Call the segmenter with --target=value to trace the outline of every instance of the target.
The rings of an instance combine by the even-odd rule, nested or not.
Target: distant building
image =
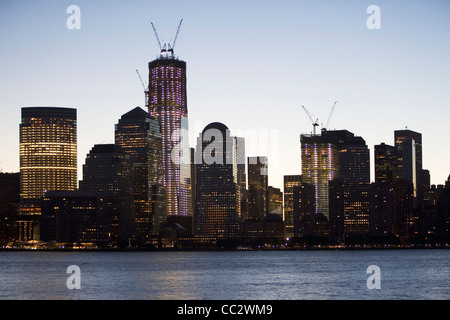
[[[381,145],[375,145],[374,150],[375,183],[388,183],[392,184],[394,181],[394,169],[396,162],[396,150],[394,146],[391,146],[384,143],[379,144]]]
[[[93,246],[104,246],[110,244],[111,226],[111,221],[108,217],[105,202],[99,193],[93,192],[69,191],[52,191],[46,193],[42,201],[42,218],[41,239],[45,241],[55,241],[63,246],[79,244]]]
[[[299,186],[295,186],[292,188],[293,206],[293,232],[295,237],[322,236],[319,231],[319,228],[316,227],[316,217],[319,215],[316,210],[315,186],[311,184],[303,183]]]
[[[268,213],[272,213],[279,214],[282,218],[283,210],[283,193],[279,188],[271,187],[273,186],[268,186],[267,195],[267,203]]]
[[[15,227],[15,219],[17,215],[17,208],[20,198],[20,173],[4,173],[0,172],[0,245],[5,245],[17,237],[17,231]]]
[[[165,203],[164,199],[165,191],[163,184],[162,165],[162,153],[161,149],[162,139],[160,128],[158,121],[141,108],[137,107],[121,116],[115,128],[115,144],[122,148],[124,152],[129,155],[132,165],[133,177],[133,197],[135,222],[138,240],[145,243],[152,234],[158,234],[161,227],[166,222]]]
[[[392,226],[393,222],[393,183],[376,182],[369,185],[369,191],[369,231],[370,235],[376,237],[389,236],[393,234]],[[384,178],[379,180],[384,181]]]
[[[447,180],[446,179],[445,185],[439,197],[438,204],[439,218],[439,222],[437,230],[437,234],[443,235],[450,238],[450,174]]]
[[[414,193],[416,198],[415,207],[423,200],[424,193],[430,186],[429,171],[423,169],[422,142],[422,134],[411,130],[406,129],[404,130],[398,130],[394,131],[395,145],[397,155],[397,159],[394,172],[394,182],[400,179],[404,179],[414,184]]]
[[[393,186],[393,209],[392,228],[393,234],[403,241],[410,241],[414,236],[414,224],[415,220],[414,199],[414,185],[412,182],[405,179],[398,179]]]
[[[316,214],[323,214],[328,220],[329,216],[329,194],[328,185],[330,181],[340,176],[339,157],[339,148],[335,140],[331,136],[326,134],[323,130],[321,135],[315,135],[303,134],[300,136],[301,148],[301,153],[302,175],[303,183],[310,185],[314,188],[315,204],[314,209]]]
[[[76,109],[72,108],[52,107],[23,107],[22,112],[22,119],[20,127],[20,204],[18,213],[22,218],[18,219],[19,229],[19,240],[39,240],[39,228],[38,217],[41,213],[41,199],[47,191],[58,190],[77,190],[77,122]]]
[[[243,221],[248,218],[248,193],[247,184],[246,163],[245,142],[245,138],[241,137],[236,137],[237,157],[237,178],[240,191],[240,208],[241,212],[240,215]]]
[[[240,189],[237,178],[237,168],[236,139],[230,136],[229,129],[222,123],[214,122],[206,126],[200,135],[197,140],[196,157],[196,202],[194,220],[194,234],[198,237],[222,239],[231,239],[240,237]]]
[[[163,184],[165,192],[165,210],[168,217],[175,216],[183,216],[192,218],[192,204],[190,190],[191,181],[189,140],[188,129],[187,91],[186,76],[186,62],[171,56],[162,55],[148,64],[149,68],[148,113],[157,120],[160,127],[162,143],[161,147]]]
[[[247,167],[248,173],[248,219],[256,219],[263,220],[265,216],[268,212],[267,203],[268,177],[268,161],[267,157],[263,156],[256,157],[248,157]]]
[[[90,151],[86,158],[86,162],[83,166],[83,179],[80,183],[80,191],[93,192],[98,192],[104,200],[108,216],[111,221],[111,241],[116,243],[121,242],[128,243],[130,239],[134,238],[136,234],[135,221],[133,206],[133,169],[129,154],[125,153],[122,148],[114,144],[96,144]]]
[[[300,186],[302,181],[302,175],[284,175],[284,190],[283,194],[284,198],[284,219],[286,230],[286,234],[288,237],[293,236],[294,232],[294,224],[293,215],[294,211],[293,202],[293,188],[296,186]]]

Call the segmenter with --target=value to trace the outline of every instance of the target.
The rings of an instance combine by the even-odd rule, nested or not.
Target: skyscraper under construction
[[[174,57],[173,50],[176,38],[171,45],[160,46],[161,50],[159,57],[149,63],[149,83],[147,95],[147,102],[149,114],[159,122],[162,139],[162,163],[163,185],[165,192],[165,206],[167,217],[181,216],[192,216],[190,164],[190,154],[188,134],[188,119],[186,85],[186,62]]]

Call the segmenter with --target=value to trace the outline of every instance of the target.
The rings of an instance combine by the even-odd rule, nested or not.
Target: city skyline
[[[417,2],[401,5],[380,1],[376,3],[381,9],[381,30],[369,30],[366,25],[368,2],[339,4],[324,2],[317,4],[288,1],[276,7],[275,2],[265,1],[257,4],[208,4],[197,2],[202,8],[173,1],[166,5],[137,1],[125,4],[91,4],[85,1],[74,3],[81,8],[81,30],[69,30],[66,25],[68,3],[36,3],[26,5],[5,1],[1,3],[1,34],[5,44],[2,55],[0,82],[4,90],[0,102],[4,116],[1,121],[2,149],[7,150],[0,160],[0,172],[19,172],[18,151],[20,108],[28,106],[64,106],[76,108],[78,113],[78,180],[81,180],[81,168],[90,149],[96,144],[114,142],[114,126],[122,114],[137,106],[145,108],[145,97],[135,70],[147,78],[147,64],[160,53],[150,24],[153,20],[163,42],[173,40],[179,20],[184,19],[175,54],[187,63],[190,147],[195,147],[195,138],[208,123],[218,121],[228,124],[233,135],[242,136],[238,130],[261,132],[275,130],[278,138],[277,155],[252,149],[253,145],[246,145],[247,156],[267,156],[269,163],[269,185],[283,189],[283,175],[301,174],[300,134],[312,132],[312,125],[300,106],[304,104],[320,123],[325,123],[334,101],[338,101],[329,128],[346,129],[365,139],[370,150],[371,181],[374,181],[374,146],[383,143],[394,145],[394,131],[406,127],[423,135],[423,167],[430,170],[431,184],[443,184],[449,173],[450,153],[443,130],[450,115],[448,105],[450,79],[448,30],[450,25],[444,14],[449,5],[441,1],[429,6]],[[169,6],[173,12],[170,19],[164,19]],[[100,124],[95,123],[99,116],[105,120]]]

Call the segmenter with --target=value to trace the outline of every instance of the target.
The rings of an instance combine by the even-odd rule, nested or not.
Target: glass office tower
[[[223,123],[212,123],[207,125],[198,138],[196,153],[196,200],[194,226],[194,232],[196,236],[205,237],[210,237],[218,239],[229,239],[238,237],[240,230],[240,188],[238,179],[236,137],[231,137],[228,129]]]
[[[23,107],[22,112],[22,121],[20,125],[20,193],[21,203],[29,202],[30,206],[21,206],[21,214],[40,214],[39,206],[32,206],[33,202],[40,201],[46,191],[55,190],[77,190],[77,120],[76,109],[57,107]]]
[[[300,138],[301,144],[301,152],[302,174],[303,183],[314,185],[315,201],[315,214],[322,213],[328,220],[329,216],[329,196],[328,183],[334,179],[339,177],[339,148],[331,138],[323,134],[321,135],[316,135],[302,134]]]
[[[162,166],[161,147],[162,139],[159,125],[157,120],[150,116],[146,111],[139,107],[137,107],[121,116],[115,128],[115,143],[123,149],[123,151],[129,155],[133,166],[133,195],[135,222],[139,240],[146,241],[151,234],[157,234],[164,223],[166,218],[164,207],[164,191],[162,183]]]
[[[186,86],[186,63],[171,56],[166,56],[162,55],[149,63],[148,111],[151,116],[157,119],[161,129],[162,139],[162,162],[163,184],[165,191],[165,205],[167,216],[192,216],[192,205],[191,196],[190,155],[188,131],[188,120]]]

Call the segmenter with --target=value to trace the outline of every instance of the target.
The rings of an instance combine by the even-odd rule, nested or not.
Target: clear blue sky
[[[0,151],[0,169],[5,172],[19,171],[19,135],[20,109],[24,106],[69,106],[78,109],[78,158],[80,179],[86,155],[94,144],[114,142],[114,127],[121,115],[137,106],[144,107],[143,90],[135,70],[139,69],[144,80],[148,75],[147,63],[155,58],[159,50],[149,21],[154,22],[162,42],[172,41],[179,21],[183,22],[175,50],[179,57],[188,63],[188,105],[192,147],[199,132],[210,122],[219,121],[236,131],[267,133],[275,132],[278,143],[264,152],[255,144],[247,147],[249,155],[269,155],[269,184],[282,188],[282,175],[299,174],[301,168],[299,134],[312,132],[312,125],[300,105],[305,105],[320,122],[326,123],[333,101],[338,101],[330,122],[330,129],[347,129],[365,139],[373,156],[373,146],[382,142],[394,145],[394,130],[407,128],[423,133],[423,167],[431,171],[431,183],[442,184],[450,173],[450,2],[445,0],[419,1],[372,0],[368,1],[277,1],[273,0],[191,1],[33,0],[0,0]],[[73,3],[81,8],[81,30],[70,30],[66,27],[67,7]],[[378,5],[381,10],[381,30],[369,30],[366,25],[368,5]]]

